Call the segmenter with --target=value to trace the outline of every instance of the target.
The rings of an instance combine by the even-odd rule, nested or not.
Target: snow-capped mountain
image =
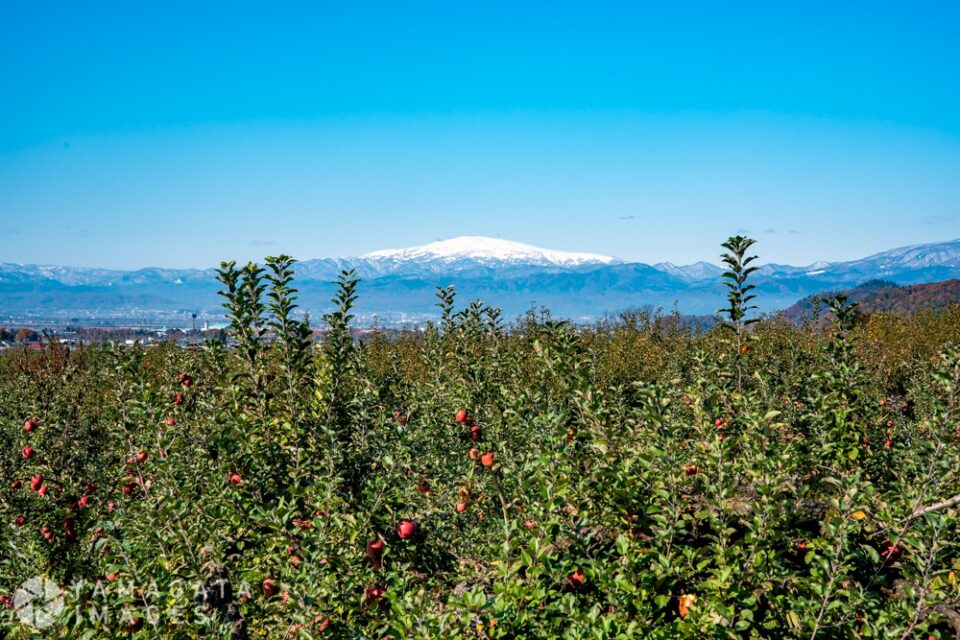
[[[915,269],[935,267],[953,267],[960,266],[960,239],[940,243],[912,245],[881,252],[865,258],[847,263],[851,267],[862,267],[866,266],[879,269]]]
[[[663,262],[652,265],[654,268],[689,282],[694,282],[718,278],[724,271],[720,266],[703,261],[688,265],[679,266],[669,262]]]
[[[501,307],[507,315],[519,315],[533,307],[545,306],[561,317],[596,318],[632,307],[649,306],[691,314],[711,314],[723,304],[722,267],[704,261],[691,265],[626,263],[606,255],[552,250],[495,238],[465,236],[405,249],[374,251],[355,258],[327,258],[304,260],[295,266],[300,305],[317,318],[329,309],[329,300],[336,291],[333,282],[343,270],[355,270],[362,279],[357,312],[364,318],[426,318],[435,313],[435,287],[454,284],[461,302],[480,299]],[[220,302],[215,269],[171,269],[149,268],[127,271],[0,263],[0,321],[15,322],[17,318],[135,318],[183,316],[189,319],[192,312],[218,314]],[[787,307],[805,296],[832,290],[848,289],[877,278],[905,285],[960,278],[960,240],[895,249],[850,262],[817,262],[803,267],[766,263],[752,277],[761,310],[770,311]]]
[[[570,267],[589,265],[608,265],[622,262],[613,257],[590,253],[568,252],[541,248],[526,244],[502,239],[479,236],[461,236],[454,238],[403,249],[374,251],[362,255],[361,258],[372,261],[418,262],[438,261],[450,264],[465,260],[486,264],[516,264]]]

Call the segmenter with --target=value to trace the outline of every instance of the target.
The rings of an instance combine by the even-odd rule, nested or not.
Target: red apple
[[[536,521],[532,519],[529,519],[524,522],[524,527],[529,530],[533,530],[534,529],[536,525]]]
[[[461,409],[456,412],[455,418],[457,422],[462,423],[467,423],[468,415],[465,409]]]
[[[96,487],[94,483],[92,481],[88,481],[85,488],[86,492],[86,493],[91,494],[95,492],[96,491]]]
[[[462,513],[466,510],[468,506],[466,502],[460,502],[456,504],[455,508],[457,513]]]
[[[243,481],[243,479],[238,473],[234,472],[229,476],[229,480],[231,484],[235,486],[239,486]]]
[[[141,617],[137,617],[125,623],[123,627],[124,631],[128,633],[135,633],[141,630],[144,624],[144,619]]]
[[[484,467],[491,468],[495,465],[494,455],[492,451],[488,451],[481,456],[481,462]]]
[[[10,483],[10,489],[14,490],[18,490],[22,487],[22,483],[20,480],[16,480]]]
[[[115,582],[118,576],[118,574],[114,572],[110,572],[106,577],[109,583],[110,582]]]
[[[385,589],[380,586],[374,586],[372,587],[367,587],[365,590],[365,596],[367,601],[372,602],[376,601],[383,597],[385,593]]]
[[[37,424],[35,420],[29,419],[24,422],[24,431],[28,432],[32,432],[36,428]]]
[[[44,479],[42,474],[37,474],[31,478],[30,486],[32,490],[37,491],[42,488]]]
[[[82,495],[79,499],[77,504],[79,508],[83,508],[89,505],[90,498],[86,495]]]
[[[21,515],[22,516],[18,516],[15,520],[15,524],[17,527],[21,527],[25,525],[26,521],[25,517]]]
[[[170,417],[165,420],[165,422],[166,426],[171,426],[169,427],[175,426],[176,422],[174,418]]]
[[[578,589],[583,588],[585,581],[585,574],[578,568],[568,577],[568,582],[572,588]]]
[[[123,493],[126,495],[131,495],[133,491],[135,486],[133,483],[128,483],[130,484],[125,484],[122,489]]]
[[[884,558],[887,560],[892,560],[899,555],[902,550],[900,546],[892,543],[889,541],[884,541],[882,544],[883,549],[880,554]]]
[[[468,456],[470,460],[475,461],[479,459],[480,455],[479,450],[476,448],[471,448],[468,453]]]
[[[179,405],[183,404],[184,400],[184,396],[183,393],[176,393],[175,397],[174,402],[175,405]]]
[[[261,585],[264,595],[268,597],[272,597],[276,595],[279,591],[276,581],[272,578],[266,578],[262,581]]]
[[[699,467],[695,464],[691,463],[687,464],[683,466],[684,474],[688,476],[697,474],[699,471]]]
[[[480,426],[475,424],[476,425],[471,426],[470,431],[470,437],[472,441],[476,442],[480,440],[482,436],[482,430]]]
[[[26,459],[30,459],[32,458],[34,454],[34,450],[32,447],[28,446],[22,450],[22,456]]]
[[[415,523],[409,520],[401,520],[397,525],[397,530],[398,536],[402,539],[408,539],[413,537],[416,532],[416,527]]]
[[[143,464],[148,458],[148,456],[147,452],[140,452],[134,458],[135,462],[139,464]]]
[[[302,564],[303,560],[300,556],[296,555],[292,555],[289,560],[290,567],[297,568]]]
[[[384,546],[383,541],[377,538],[372,541],[368,542],[365,549],[368,556],[372,563],[375,570],[380,570],[382,567],[382,554]]]

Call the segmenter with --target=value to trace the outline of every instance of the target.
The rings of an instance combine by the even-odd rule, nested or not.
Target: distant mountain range
[[[840,293],[846,296],[848,301],[857,303],[859,311],[863,313],[890,313],[900,315],[909,315],[924,309],[939,309],[952,304],[960,304],[960,278],[931,283],[907,285],[902,286],[886,280],[872,280],[853,288],[832,293]],[[783,316],[795,323],[826,317],[827,311],[825,300],[832,294],[825,292],[804,298],[782,312]]]
[[[555,316],[587,320],[630,308],[649,306],[691,314],[711,314],[725,302],[720,266],[704,262],[689,265],[628,263],[609,256],[548,250],[510,241],[484,237],[461,237],[405,249],[377,251],[354,258],[309,259],[296,265],[301,307],[317,318],[328,309],[336,277],[343,269],[354,269],[362,279],[357,312],[362,322],[372,322],[375,316],[383,323],[419,322],[435,315],[435,286],[455,285],[461,303],[480,298],[503,309],[506,316],[516,316],[531,308],[548,307]],[[207,320],[221,315],[215,269],[172,269],[148,268],[132,271],[11,264],[0,264],[0,322],[32,321],[133,322],[189,325],[192,312]],[[780,310],[807,296],[824,291],[848,289],[871,280],[883,279],[901,286],[960,278],[960,240],[898,248],[850,262],[820,262],[804,267],[774,264],[762,265],[753,277],[762,311]]]

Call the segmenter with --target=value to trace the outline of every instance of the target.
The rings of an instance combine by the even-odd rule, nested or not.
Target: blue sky
[[[643,262],[715,260],[721,240],[741,230],[754,236],[763,261],[799,263],[853,258],[902,244],[960,238],[960,4],[953,2],[524,3],[372,2],[330,3],[149,3],[125,1],[88,3],[0,3],[0,261],[113,267],[200,266],[285,252],[303,259],[412,245],[463,234],[497,236],[552,248],[598,252]]]

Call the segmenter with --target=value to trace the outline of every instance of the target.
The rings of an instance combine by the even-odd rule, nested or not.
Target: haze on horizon
[[[556,250],[596,253],[644,263],[716,261],[720,242],[735,232],[752,234],[763,261],[794,264],[855,259],[892,247],[960,238],[960,20],[960,5],[948,2],[807,4],[783,8],[757,2],[720,6],[702,1],[650,8],[628,3],[525,3],[455,6],[447,3],[289,4],[279,8],[246,2],[145,6],[116,1],[93,4],[6,3],[0,15],[0,261],[115,268],[212,266],[224,259],[255,259],[282,252],[301,259],[357,255],[465,235],[498,237]]]

